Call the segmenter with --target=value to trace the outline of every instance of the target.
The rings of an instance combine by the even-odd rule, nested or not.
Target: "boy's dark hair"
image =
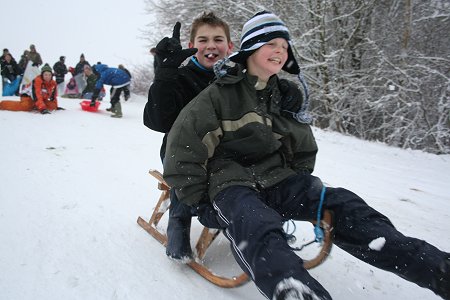
[[[203,12],[199,17],[195,18],[193,22],[192,23],[190,33],[190,42],[194,42],[195,38],[196,35],[199,27],[203,25],[208,25],[214,27],[222,27],[224,30],[226,37],[229,43],[231,41],[230,30],[228,24],[220,18],[216,16],[213,12]]]

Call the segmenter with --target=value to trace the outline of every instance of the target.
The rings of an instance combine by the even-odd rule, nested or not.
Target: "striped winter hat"
[[[275,38],[283,38],[287,40],[289,45],[288,50],[288,59],[282,69],[291,74],[299,74],[300,69],[295,59],[292,49],[292,43],[289,36],[289,32],[284,22],[273,13],[266,11],[262,11],[253,16],[250,20],[245,23],[242,30],[240,45],[240,50],[230,55],[230,60],[234,62],[246,65],[247,58],[263,45]]]

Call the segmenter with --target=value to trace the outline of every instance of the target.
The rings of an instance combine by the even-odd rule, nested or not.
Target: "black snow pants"
[[[110,94],[110,99],[111,107],[114,107],[120,100],[120,96],[122,92],[125,88],[126,87],[121,87],[117,88],[115,87],[111,87]]]
[[[225,234],[230,241],[233,254],[239,265],[250,277],[264,296],[271,300],[278,283],[288,278],[292,278],[307,286],[321,299],[332,299],[329,294],[322,285],[313,278],[303,267],[303,261],[289,246],[283,233],[282,223],[287,219],[300,220],[311,220],[316,218],[321,193],[323,185],[320,179],[308,174],[300,174],[286,179],[276,186],[259,191],[247,187],[239,186],[229,187],[218,194],[213,201],[214,206],[218,213],[219,220],[226,229]],[[327,188],[322,209],[330,209],[334,216],[334,244],[368,264],[396,274],[423,287],[433,290],[433,281],[439,267],[447,254],[424,241],[406,236],[396,230],[388,218],[367,205],[359,196],[343,188]],[[380,249],[370,249],[369,244],[377,238],[385,238],[385,245]]]

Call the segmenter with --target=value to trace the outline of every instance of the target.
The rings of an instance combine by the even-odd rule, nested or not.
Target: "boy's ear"
[[[190,41],[189,40],[188,47],[189,48],[194,48],[194,44]]]
[[[232,41],[231,41],[227,43],[229,44],[228,45],[227,56],[231,54],[233,51],[234,45]]]

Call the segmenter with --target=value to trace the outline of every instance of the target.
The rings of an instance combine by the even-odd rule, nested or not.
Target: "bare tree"
[[[157,18],[148,28],[146,32],[149,47],[155,45],[163,36],[169,36],[176,21],[182,22],[182,44],[187,45],[189,27],[194,17],[206,10],[213,11],[229,23],[234,43],[239,46],[239,37],[242,24],[256,12],[264,9],[273,11],[285,21],[290,29],[295,51],[311,89],[311,108],[315,118],[314,125],[367,139],[380,141],[403,148],[420,149],[436,153],[450,153],[450,56],[448,28],[450,28],[450,2],[443,0],[418,1],[404,0],[365,0],[345,1],[323,0],[271,0],[238,1],[234,0],[215,1],[145,0],[148,8]],[[145,75],[152,76],[151,72]]]

